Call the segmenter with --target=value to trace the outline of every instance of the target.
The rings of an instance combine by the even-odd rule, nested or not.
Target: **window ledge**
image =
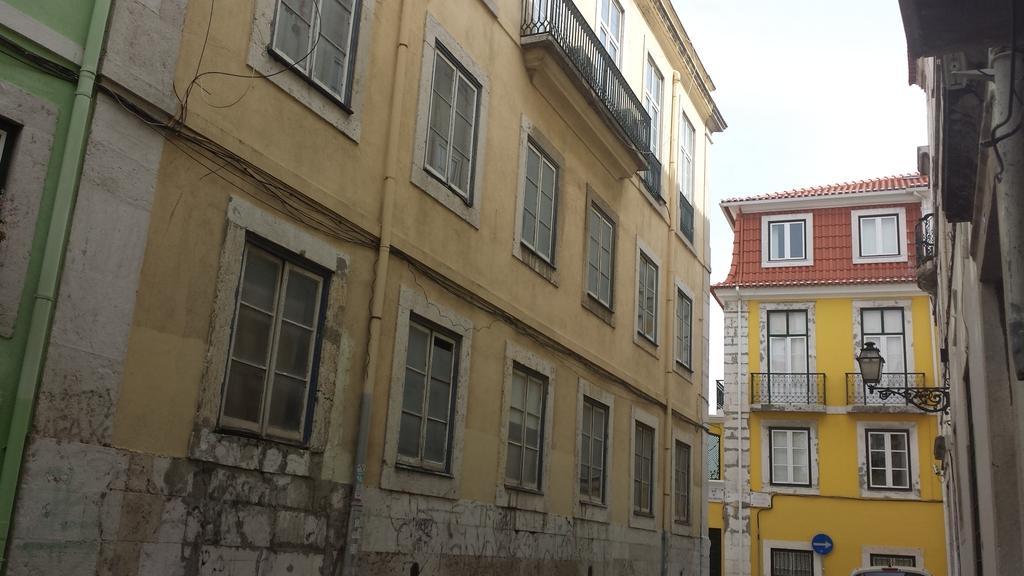
[[[896,490],[872,489],[861,487],[860,498],[874,500],[892,500],[915,501],[920,501],[921,497],[919,491],[915,489],[907,490]]]
[[[550,283],[555,287],[559,287],[559,276],[556,266],[538,254],[531,248],[522,242],[518,242],[514,247],[513,254],[517,259]]]
[[[794,412],[817,413],[827,413],[827,407],[822,404],[760,404],[757,403],[749,405],[750,411],[763,412]]]
[[[638,512],[635,510],[631,510],[629,518],[629,526],[633,528],[651,531],[658,531],[658,523],[655,513]]]
[[[217,431],[203,429],[194,433],[189,448],[189,458],[226,466],[270,473],[306,477],[311,475],[313,457],[319,458],[319,454],[308,448],[285,444],[272,440],[224,433]]]
[[[658,344],[639,332],[634,331],[633,338],[634,343],[640,348],[655,358],[658,358]]]
[[[589,292],[585,292],[581,301],[582,306],[602,321],[613,328],[615,327],[614,310],[606,306],[594,297]]]
[[[816,486],[812,486],[808,487],[804,486],[774,485],[770,484],[762,487],[762,492],[774,494],[799,495],[816,496],[820,496],[820,488]]]

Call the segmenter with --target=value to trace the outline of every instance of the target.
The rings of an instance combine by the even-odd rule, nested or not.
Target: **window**
[[[556,205],[556,194],[558,169],[556,165],[531,142],[527,145],[527,161],[524,182],[525,189],[524,193],[522,231],[522,243],[550,263],[553,259],[555,237]]]
[[[599,16],[598,35],[600,41],[614,61],[618,65],[621,61],[622,24],[624,13],[623,9],[617,0],[599,0]]]
[[[866,430],[868,453],[868,489],[911,490],[910,476],[909,431],[905,430]]]
[[[806,258],[805,246],[806,242],[805,221],[800,220],[792,221],[778,221],[769,223],[770,244],[769,261],[791,260],[802,260]]]
[[[18,132],[21,127],[0,117],[0,195],[4,190],[8,168],[13,154],[13,145]]]
[[[860,216],[858,224],[859,228],[859,248],[861,257],[886,256],[895,256],[900,255],[901,251],[899,239],[899,214],[889,214],[873,216]]]
[[[770,483],[775,485],[811,486],[810,472],[809,429],[799,429],[769,428],[770,442],[770,468],[771,474]]]
[[[691,366],[691,342],[692,320],[692,299],[681,290],[677,290],[676,321],[676,362],[689,369]]]
[[[691,449],[689,445],[677,440],[675,444],[674,483],[674,518],[677,523],[690,524],[690,504],[689,500],[690,488],[690,461]]]
[[[528,371],[516,364],[513,369],[511,399],[508,426],[508,440],[506,464],[506,484],[513,486],[536,490],[540,490],[540,476],[544,430],[542,425],[545,403],[547,380],[542,376]]]
[[[681,199],[692,207],[693,201],[694,155],[695,131],[693,126],[684,113],[680,112],[681,118],[680,126],[681,130],[679,142],[678,187]]]
[[[813,552],[808,550],[798,550],[774,548],[771,551],[771,557],[770,576],[814,576],[814,561]]]
[[[243,254],[242,270],[232,331],[231,349],[224,386],[220,422],[222,427],[266,437],[296,442],[303,441],[306,435],[308,415],[316,382],[316,366],[320,343],[321,312],[325,296],[325,272],[298,263],[259,243],[247,242]]]
[[[466,73],[439,44],[435,53],[430,96],[425,165],[426,170],[445,184],[468,203],[472,199],[473,164],[478,113],[478,83]]]
[[[358,18],[359,0],[282,0],[278,1],[272,44],[272,50],[275,55],[288,63],[292,69],[306,77],[316,86],[338,100],[347,102],[350,94],[352,56],[358,31],[355,23]]]
[[[708,480],[721,480],[721,435],[710,433],[707,436],[705,469],[707,470]]]
[[[663,78],[652,58],[648,55],[644,78],[644,105],[651,118],[651,132],[650,151],[656,156],[660,156],[660,142],[661,138],[660,131],[661,122],[660,117],[660,110],[662,103],[662,95]]]
[[[889,554],[877,554],[871,553],[869,562],[871,567],[916,567],[916,558],[913,556]]]
[[[615,230],[613,221],[595,205],[591,204],[589,215],[588,244],[587,293],[607,308],[612,309],[613,281],[614,234]]]
[[[862,308],[861,313],[862,343],[873,342],[886,360],[882,370],[887,373],[905,373],[907,368],[906,359],[904,312],[903,308]]]
[[[654,447],[654,428],[640,422],[636,422],[634,456],[634,513],[648,515],[653,515],[653,469]]]
[[[598,503],[604,503],[606,449],[607,443],[608,407],[588,397],[584,397],[583,404],[580,455],[580,495],[583,500]]]
[[[768,397],[784,402],[809,402],[817,397],[817,384],[808,373],[808,326],[806,310],[767,311],[768,356],[769,360]]]
[[[657,341],[657,309],[658,287],[658,267],[645,253],[639,252],[639,287],[637,311],[638,319],[638,333],[653,343]]]
[[[402,463],[428,469],[443,471],[448,470],[450,440],[457,371],[458,343],[457,339],[432,327],[425,322],[410,318],[398,443],[398,456]]]

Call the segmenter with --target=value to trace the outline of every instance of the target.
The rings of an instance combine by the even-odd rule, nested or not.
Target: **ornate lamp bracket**
[[[892,388],[873,385],[868,385],[869,392],[878,393],[880,400],[885,400],[894,395],[900,396],[911,404],[925,412],[934,413],[942,412],[949,413],[949,391],[948,387],[939,388],[935,387],[916,387]]]

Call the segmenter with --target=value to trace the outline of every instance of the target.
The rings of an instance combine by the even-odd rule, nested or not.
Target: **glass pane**
[[[525,431],[524,444],[529,447],[535,448],[539,448],[540,434],[540,420],[538,417],[531,414],[526,414],[525,421]]]
[[[603,409],[595,408],[593,412],[592,429],[591,433],[594,438],[603,441],[606,435],[605,418],[607,412]]]
[[[794,465],[792,469],[793,476],[792,479],[793,483],[807,484],[809,482],[808,469],[806,466],[800,465]]]
[[[436,379],[432,379],[430,384],[428,410],[428,417],[446,422],[449,418],[451,405],[450,400],[451,384]]]
[[[885,457],[885,453],[881,451],[872,451],[870,454],[870,468],[886,468]]]
[[[293,432],[299,432],[302,424],[302,417],[305,411],[307,400],[305,381],[276,374],[271,396],[271,401],[268,418],[268,425]]]
[[[538,483],[539,451],[528,448],[524,450],[524,466],[522,484],[529,486],[536,486]]]
[[[806,337],[789,337],[790,356],[789,371],[793,373],[803,373],[807,372],[807,360]]]
[[[272,311],[274,307],[280,263],[264,253],[250,248],[247,252],[245,268],[243,275],[241,298],[243,302],[267,311]]]
[[[472,119],[462,116],[462,114],[457,114],[455,118],[452,144],[456,151],[458,151],[462,157],[469,158],[472,154],[472,140],[473,136]],[[460,79],[460,87],[462,82]]]
[[[795,222],[789,224],[789,247],[788,256],[791,258],[801,259],[805,257],[804,244],[804,222]]]
[[[312,18],[314,0],[287,0],[281,3],[277,16],[275,43],[275,48],[294,62],[303,61],[296,66],[300,69],[305,70],[308,64],[306,57],[309,50],[310,23]]]
[[[265,370],[249,366],[236,361],[231,361],[227,388],[224,400],[224,415],[233,418],[247,421],[255,424],[259,424],[264,386]]]
[[[318,80],[332,93],[337,96],[342,96],[342,90],[344,74],[346,63],[346,53],[322,35],[316,46],[313,75]],[[332,5],[335,2],[327,2]]]
[[[508,440],[511,442],[522,444],[523,440],[523,414],[520,410],[512,409],[509,415]]]
[[[905,451],[907,448],[907,440],[905,434],[894,434],[890,436],[891,448],[898,451]]]
[[[887,309],[883,311],[884,317],[884,331],[891,334],[898,333],[903,333],[903,314],[901,310],[897,309]]]
[[[447,382],[452,382],[452,375],[454,358],[453,353],[453,344],[448,341],[435,337],[434,341],[433,352],[431,363],[431,377]]]
[[[512,382],[512,392],[511,403],[512,407],[521,410],[525,409],[525,404],[524,391],[526,384],[526,379],[525,375],[518,371],[514,371]]]
[[[458,81],[457,105],[456,109],[458,113],[466,122],[470,130],[470,137],[466,141],[467,143],[471,142],[471,133],[472,127],[475,122],[476,107],[477,89],[464,77],[460,75]]]
[[[343,51],[348,52],[354,0],[324,0],[323,7],[321,34],[327,37],[332,42],[340,47]]]
[[[789,451],[782,448],[780,448],[773,451],[773,463],[780,466],[788,466],[790,463],[790,458]]]
[[[555,183],[556,174],[552,165],[544,162],[542,173],[542,187],[541,185],[542,199],[539,215],[542,221],[547,224],[552,229],[554,225],[554,205]]]
[[[882,353],[886,361],[883,372],[905,372],[905,364],[903,338],[902,336],[888,336],[880,338],[884,344],[882,348]]]
[[[535,415],[540,415],[543,396],[543,383],[539,380],[535,378],[529,378],[529,389],[527,407],[528,412]]]
[[[879,310],[862,310],[863,326],[863,332],[876,334],[882,332],[882,312]]]
[[[785,224],[770,224],[770,259],[780,259],[786,257],[785,244]]]
[[[271,332],[271,316],[265,313],[250,308],[245,305],[240,305],[238,311],[235,330],[235,338],[233,354],[236,358],[264,367],[266,366]]]
[[[512,444],[508,444],[507,449],[506,478],[517,481],[521,480],[522,458],[522,450],[520,446]]]
[[[801,334],[799,335],[807,334],[807,314],[803,311],[794,311],[788,313],[789,321],[789,333],[792,334]]]
[[[406,369],[405,380],[403,390],[403,410],[422,415],[425,376],[411,369]]]
[[[447,424],[445,423],[428,420],[426,424],[426,436],[423,455],[424,459],[434,462],[443,463],[445,460],[447,445]]]
[[[870,473],[870,486],[882,487],[886,486],[886,475],[884,469],[872,469]]]
[[[604,468],[604,443],[598,440],[594,440],[591,445],[591,456],[590,461],[596,470],[600,470]]]
[[[421,426],[421,418],[415,415],[403,412],[401,417],[398,448],[399,455],[415,458],[419,458],[419,449]]]
[[[320,282],[315,278],[296,272],[292,270],[288,277],[287,290],[285,298],[284,317],[289,320],[311,327],[315,324],[315,315],[320,292]]]
[[[869,435],[869,449],[874,450],[885,450],[885,437],[881,434],[873,433]]]
[[[600,275],[597,268],[592,265],[588,265],[587,272],[587,290],[592,293],[601,298],[600,287]]]
[[[907,453],[902,451],[894,451],[891,455],[892,468],[905,469],[908,467],[907,458]]]
[[[281,322],[278,338],[278,346],[275,364],[275,372],[282,372],[305,379],[307,375],[311,351],[312,331],[308,329],[285,322]]]
[[[547,225],[540,221],[537,228],[537,238],[535,247],[538,253],[546,258],[550,258],[551,244],[551,229]]]
[[[406,362],[407,366],[421,372],[426,373],[427,355],[427,349],[429,337],[429,333],[415,325],[410,325],[408,344],[407,358]]]
[[[883,218],[880,223],[881,227],[882,242],[881,247],[882,253],[891,255],[900,253],[898,232],[897,227],[897,220],[895,216]]]
[[[770,363],[769,370],[774,373],[788,373],[789,371],[786,338],[782,337],[773,337],[769,339],[770,355]]]
[[[893,486],[898,487],[909,487],[909,476],[907,470],[892,470],[892,478]]]
[[[786,313],[782,312],[769,312],[768,314],[769,330],[771,334],[787,334]]]
[[[427,164],[441,174],[446,174],[451,123],[452,107],[452,94],[455,78],[455,69],[438,53],[435,58],[435,66],[432,90],[428,139]]]
[[[877,220],[873,218],[862,218],[860,222],[861,227],[860,232],[861,254],[865,256],[872,255],[877,255],[879,252],[879,247],[877,241]]]

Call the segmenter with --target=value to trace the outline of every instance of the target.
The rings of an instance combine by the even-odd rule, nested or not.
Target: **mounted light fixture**
[[[885,361],[873,342],[866,342],[856,359],[859,365],[862,379],[870,392],[878,394],[883,401],[894,395],[902,397],[909,403],[926,412],[948,412],[949,406],[949,391],[948,386],[943,388],[931,387],[878,387],[882,374],[882,368]]]

